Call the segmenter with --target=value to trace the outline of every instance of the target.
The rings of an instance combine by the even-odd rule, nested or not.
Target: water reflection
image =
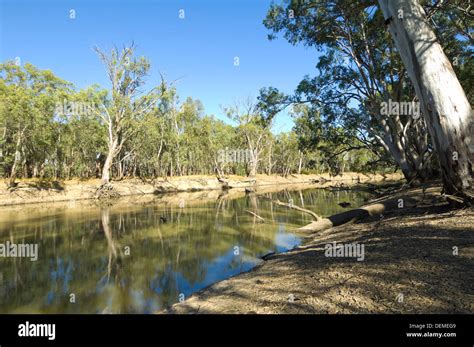
[[[362,194],[353,192],[332,192],[311,189],[296,191],[286,190],[259,195],[235,195],[216,192],[154,197],[149,201],[119,201],[111,205],[95,205],[91,202],[71,206],[67,204],[9,208],[0,209],[0,242],[25,243],[38,243],[38,261],[32,262],[27,258],[0,258],[0,313],[150,313],[178,301],[181,294],[187,296],[211,284],[250,269],[258,263],[261,256],[272,251],[281,252],[301,243],[301,238],[290,231],[311,221],[307,214],[272,204],[271,200],[290,201],[327,216],[343,209],[336,204],[341,201],[350,201],[356,205],[362,201]],[[255,215],[261,216],[266,222],[260,223]]]

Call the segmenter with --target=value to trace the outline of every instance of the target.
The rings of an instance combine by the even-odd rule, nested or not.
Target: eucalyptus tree
[[[358,128],[358,140],[370,139],[366,144],[374,148],[373,139],[390,153],[408,179],[413,179],[428,156],[428,139],[423,134],[424,123],[415,120],[410,115],[390,114],[382,114],[380,106],[382,102],[411,100],[404,79],[404,72],[402,64],[393,58],[394,54],[386,33],[382,30],[384,21],[377,7],[370,1],[357,2],[342,0],[312,2],[291,1],[286,5],[272,5],[264,22],[267,28],[272,30],[271,39],[276,38],[275,34],[282,32],[285,38],[292,44],[302,43],[307,46],[317,48],[321,53],[317,67],[317,76],[313,78],[307,77],[299,84],[295,94],[298,100],[320,107],[326,122],[342,122],[346,129]]]
[[[301,172],[300,153],[298,149],[298,141],[297,136],[293,131],[281,133],[275,136],[275,141],[274,148],[273,157],[275,161],[275,166],[274,171],[286,177],[292,173]]]
[[[201,129],[202,124],[201,120],[204,115],[204,107],[200,100],[195,100],[191,97],[187,97],[186,99],[180,107],[178,114],[178,127],[180,135],[180,145],[181,153],[179,153],[182,165],[181,174],[189,175],[202,172],[202,160],[204,155],[206,143],[203,141],[206,136],[204,129]],[[205,171],[209,172],[211,168],[207,167]]]
[[[243,138],[249,154],[250,154],[248,165],[247,175],[252,178],[256,176],[259,164],[262,159],[262,153],[264,152],[266,143],[271,135],[270,131],[273,115],[268,116],[261,107],[259,103],[254,101],[250,97],[241,101],[233,103],[234,105],[224,108],[226,115],[237,124],[237,133]]]
[[[107,91],[101,88],[97,84],[81,90],[70,92],[61,96],[60,101],[56,103],[55,112],[55,142],[53,147],[54,157],[54,161],[59,170],[58,176],[67,179],[74,177],[91,178],[100,177],[103,154],[107,150],[106,132],[99,120],[94,111],[98,105],[106,99],[107,95]]]
[[[144,57],[134,57],[135,48],[133,44],[120,50],[115,46],[108,55],[101,49],[96,47],[95,50],[105,67],[111,86],[109,98],[101,103],[96,111],[107,130],[107,142],[108,148],[101,175],[102,185],[108,185],[110,180],[111,168],[116,157],[120,154],[125,143],[143,128],[137,122],[156,106],[157,101],[166,92],[166,85],[163,78],[160,85],[144,94],[143,89],[150,67],[150,62]]]
[[[14,185],[20,169],[23,169],[22,176],[32,175],[31,171],[37,171],[38,166],[44,166],[51,157],[51,152],[54,147],[54,131],[55,116],[54,112],[56,103],[62,94],[70,90],[71,85],[65,81],[57,77],[50,70],[41,70],[28,63],[22,66],[18,66],[12,62],[0,64],[0,99],[2,111],[0,115],[2,124],[2,154],[5,166],[8,168],[10,185]]]
[[[380,6],[384,14],[388,27],[417,95],[437,153],[441,168],[446,192],[453,194],[459,194],[474,200],[473,184],[474,148],[474,116],[471,106],[450,62],[429,23],[423,7],[415,0],[379,0]]]
[[[410,101],[414,96],[413,88],[406,83],[405,72],[401,63],[390,44],[388,33],[384,31],[384,20],[374,1],[352,2],[340,0],[336,1],[288,2],[286,7],[282,5],[271,6],[264,24],[274,32],[270,37],[274,38],[276,33],[283,32],[285,37],[293,44],[302,43],[308,46],[314,46],[323,52],[318,64],[318,75],[314,78],[305,78],[297,88],[297,94],[302,101],[320,105],[326,115],[332,115],[341,119],[347,124],[356,124],[360,130],[359,134],[361,139],[368,135],[379,142],[394,158],[408,178],[416,174],[428,175],[421,170],[430,155],[427,134],[424,123],[418,118],[395,114],[389,116],[382,114],[380,104],[384,101]],[[446,35],[446,41],[452,46],[456,40],[453,36]],[[359,105],[358,114],[353,111],[354,105]]]

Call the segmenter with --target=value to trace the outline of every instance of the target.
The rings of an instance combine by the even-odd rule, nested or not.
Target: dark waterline
[[[152,313],[176,302],[209,285],[251,269],[261,261],[260,257],[270,252],[283,252],[300,244],[303,237],[290,231],[311,221],[310,217],[304,213],[275,205],[268,199],[252,195],[233,199],[222,196],[212,201],[180,199],[178,204],[155,201],[144,204],[113,204],[109,206],[82,206],[67,208],[56,205],[36,210],[32,207],[21,208],[0,214],[0,242],[38,244],[38,261],[32,261],[28,258],[0,257],[0,313]],[[271,198],[288,201],[315,211],[321,215],[330,215],[344,210],[337,203],[348,200],[355,206],[361,204],[364,196],[361,192],[331,192],[315,189],[298,191],[282,191],[271,194]],[[261,223],[247,211],[252,211],[265,219],[265,223]]]

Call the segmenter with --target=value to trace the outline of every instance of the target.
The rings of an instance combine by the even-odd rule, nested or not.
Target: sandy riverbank
[[[274,255],[251,271],[215,284],[193,295],[182,303],[176,304],[164,312],[171,313],[274,313],[278,314],[317,313],[473,313],[474,306],[474,209],[452,210],[449,205],[439,200],[440,187],[434,187],[424,194],[419,190],[403,191],[389,197],[408,196],[411,202],[405,208],[384,213],[383,218],[372,217],[362,222],[336,227],[320,233],[307,235],[308,240],[305,245],[286,253]],[[325,245],[334,243],[364,245],[364,259],[329,257],[325,256]]]
[[[30,180],[20,180],[15,188],[8,188],[6,181],[0,182],[0,206],[35,203],[67,201],[75,201],[94,198],[94,194],[101,180],[86,180],[55,181],[53,182],[30,179]],[[365,182],[377,182],[402,179],[401,175],[397,173],[383,176],[376,174],[346,173],[335,177],[327,174],[301,175],[292,175],[285,177],[279,176],[257,175],[255,183],[247,177],[237,176],[229,176],[226,180],[227,189],[243,190],[249,187],[260,189],[267,186],[277,185],[304,184],[317,184],[323,187],[339,182],[349,185]],[[222,190],[224,185],[214,176],[184,176],[165,179],[144,180],[129,179],[113,182],[115,188],[121,196],[145,195],[150,194],[159,195],[165,193]]]

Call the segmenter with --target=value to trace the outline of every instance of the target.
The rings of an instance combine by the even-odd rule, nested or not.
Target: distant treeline
[[[409,182],[416,183],[441,175],[447,192],[467,196],[467,191],[472,190],[474,159],[474,119],[471,106],[474,94],[471,87],[474,68],[472,57],[472,11],[465,1],[392,0],[366,1],[336,0],[332,1],[294,1],[272,4],[263,23],[271,32],[269,39],[276,39],[280,34],[292,44],[299,44],[318,49],[320,53],[313,77],[305,76],[290,96],[273,87],[262,88],[256,99],[247,99],[226,107],[221,111],[235,125],[230,125],[211,115],[205,115],[202,103],[189,97],[183,103],[178,99],[176,86],[162,79],[156,86],[144,85],[151,65],[146,58],[136,56],[134,45],[105,52],[98,48],[94,49],[104,66],[111,88],[94,86],[81,90],[55,76],[51,71],[42,71],[29,64],[20,66],[11,61],[0,65],[1,174],[13,183],[17,177],[80,178],[101,177],[105,185],[111,179],[202,174],[246,174],[250,176],[260,173],[285,175],[304,172],[381,171],[400,169]],[[277,134],[270,132],[275,116],[283,110],[288,110],[296,123],[291,131]]]
[[[308,108],[302,105],[294,107],[293,112],[297,126],[293,131],[274,134],[270,130],[273,117],[258,100],[245,100],[223,109],[223,113],[235,122],[235,127],[203,112],[204,108],[200,101],[190,97],[180,103],[175,87],[162,81],[159,86],[146,93],[138,92],[149,66],[145,58],[132,58],[133,46],[102,55],[113,86],[109,91],[96,85],[80,90],[46,70],[41,70],[28,63],[21,66],[8,62],[0,65],[1,174],[13,183],[16,178],[42,178],[61,179],[102,177],[105,181],[127,177],[156,177],[207,174],[225,175],[229,174],[252,175],[261,173],[285,175],[304,172],[338,172],[346,170],[360,171],[373,168],[369,164],[377,158],[368,149],[337,154],[342,144],[321,143],[318,150],[312,148],[310,129],[305,126],[309,121]]]

